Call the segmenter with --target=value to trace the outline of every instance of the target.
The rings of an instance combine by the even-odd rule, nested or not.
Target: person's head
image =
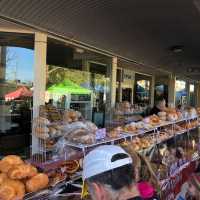
[[[199,199],[200,199],[200,176],[197,174],[192,174],[192,175],[189,181],[188,182],[189,187],[188,190],[189,195],[194,198]]]
[[[53,105],[53,99],[49,99],[48,105]]]
[[[182,104],[179,104],[177,107],[177,109],[181,111],[182,109],[183,111],[183,107]]]
[[[165,99],[164,100],[163,98],[158,100],[156,101],[156,105],[158,108],[162,108],[161,109],[166,107],[166,103]]]
[[[129,189],[131,185],[132,186],[134,178],[134,172],[132,164],[132,160],[129,154],[124,151],[121,147],[112,145],[105,145],[98,147],[86,155],[83,164],[83,179],[86,183],[90,192],[92,199],[99,200],[113,200],[118,199],[122,190],[125,188]]]

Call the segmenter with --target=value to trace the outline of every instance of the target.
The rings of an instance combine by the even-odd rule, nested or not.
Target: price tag
[[[96,140],[100,140],[105,138],[106,136],[106,128],[101,128],[103,129],[98,129],[96,132]]]

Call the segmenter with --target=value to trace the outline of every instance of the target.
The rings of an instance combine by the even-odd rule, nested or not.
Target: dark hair
[[[182,105],[180,104],[176,107],[179,109],[183,108],[182,107]]]
[[[161,102],[165,100],[165,98],[161,97],[160,97],[156,99],[155,104],[156,105],[157,105]]]
[[[102,184],[106,184],[111,186],[113,190],[118,190],[126,186],[130,186],[133,182],[134,174],[134,170],[132,164],[128,164],[118,168],[102,173],[89,178],[87,181],[91,183],[94,182]]]

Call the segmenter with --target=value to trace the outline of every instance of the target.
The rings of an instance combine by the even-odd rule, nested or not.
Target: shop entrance
[[[126,101],[131,102],[132,94],[132,89],[130,88],[123,88],[122,91],[122,101]]]

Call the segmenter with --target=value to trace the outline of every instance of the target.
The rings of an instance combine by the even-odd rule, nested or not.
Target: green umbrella
[[[69,80],[64,80],[63,82],[56,84],[53,85],[48,88],[47,90],[49,93],[60,94],[62,95],[67,94],[90,94],[91,92],[91,90],[84,88],[76,84]]]

